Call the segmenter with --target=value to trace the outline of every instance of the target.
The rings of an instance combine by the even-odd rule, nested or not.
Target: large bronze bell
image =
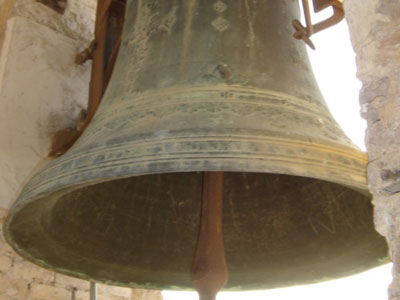
[[[329,113],[314,79],[303,42],[293,39],[292,20],[299,17],[298,1],[288,0],[240,1],[190,0],[128,0],[120,51],[109,87],[92,122],[70,151],[43,168],[28,183],[11,210],[5,226],[6,239],[19,254],[39,265],[72,276],[116,285],[162,289],[191,289],[190,275],[199,229],[203,172],[223,172],[223,233],[229,280],[224,289],[231,290],[261,289],[316,282],[353,274],[380,264],[387,251],[385,241],[374,230],[371,204],[366,183],[366,158],[342,132]]]

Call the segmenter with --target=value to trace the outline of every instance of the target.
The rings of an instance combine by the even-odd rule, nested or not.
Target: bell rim
[[[166,287],[158,287],[150,283],[145,285],[136,283],[134,282],[124,283],[107,279],[101,279],[92,277],[85,273],[73,270],[69,270],[61,267],[55,267],[54,265],[46,263],[44,260],[37,258],[24,248],[19,246],[17,242],[15,242],[11,232],[11,224],[15,215],[17,214],[27,206],[46,197],[48,195],[40,195],[32,199],[32,202],[22,205],[16,210],[12,209],[8,215],[4,224],[4,229],[3,234],[6,240],[16,253],[25,259],[33,263],[50,271],[88,281],[128,288],[149,288],[155,290],[166,290]],[[299,285],[321,283],[326,281],[335,280],[344,277],[354,275],[372,268],[380,266],[390,262],[389,256],[376,257],[374,261],[370,260],[368,265],[361,265],[331,277],[327,276],[321,278],[309,279],[300,282],[293,280],[293,283],[287,282],[279,283],[275,283],[271,285],[266,284],[266,285],[260,288],[258,284],[250,285],[246,285],[244,290],[240,287],[226,287],[221,290],[224,291],[248,291],[263,290],[288,287],[290,285]],[[369,252],[376,248],[378,252],[382,252],[382,247],[387,244],[384,242],[384,238],[382,237],[383,244],[379,244],[370,242]],[[172,290],[191,291],[194,289],[177,286],[168,286],[167,290]],[[67,188],[58,192],[64,192],[69,193],[86,185],[78,185],[71,188]],[[362,193],[359,189],[358,191]]]

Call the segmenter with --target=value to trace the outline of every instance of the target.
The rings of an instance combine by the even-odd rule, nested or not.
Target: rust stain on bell
[[[230,290],[262,289],[309,283],[346,276],[379,265],[386,256],[386,243],[374,230],[371,205],[366,183],[366,158],[343,133],[330,114],[315,82],[303,43],[294,40],[290,31],[283,29],[300,15],[296,1],[197,1],[129,0],[120,49],[112,77],[96,115],[84,133],[69,151],[40,170],[27,184],[11,210],[4,229],[7,240],[19,254],[40,265],[71,276],[123,286],[165,289],[192,289],[190,277],[200,224],[202,172],[223,172],[223,237],[229,280],[223,289]]]

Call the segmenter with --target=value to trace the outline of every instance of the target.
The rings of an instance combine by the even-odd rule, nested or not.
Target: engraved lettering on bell
[[[219,13],[222,13],[227,10],[227,5],[222,1],[217,1],[214,5],[214,10]]]
[[[224,18],[220,16],[217,18],[211,23],[212,25],[217,31],[222,32],[228,29],[230,25],[230,23]]]

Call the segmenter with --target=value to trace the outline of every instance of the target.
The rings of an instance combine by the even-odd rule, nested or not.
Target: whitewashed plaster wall
[[[47,156],[51,134],[57,130],[75,126],[74,119],[82,108],[86,108],[90,70],[89,65],[79,66],[74,64],[74,56],[78,50],[78,42],[30,19],[23,17],[17,16],[8,20],[5,41],[2,49],[0,71],[0,134],[1,138],[0,157],[0,208],[7,209],[14,200],[22,185],[39,162]]]
[[[86,106],[88,94],[88,84],[90,77],[90,61],[82,66],[74,65],[75,54],[89,44],[93,37],[96,4],[96,0],[70,0],[63,15],[34,0],[1,0],[2,7],[7,8],[11,12],[0,20],[5,30],[0,56],[0,209],[7,209],[14,200],[21,187],[37,164],[47,156],[51,134],[56,130],[74,126],[75,119],[80,110]]]

